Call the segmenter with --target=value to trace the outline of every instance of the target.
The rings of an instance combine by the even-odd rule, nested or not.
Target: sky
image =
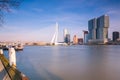
[[[102,15],[107,14],[110,18],[109,34],[109,38],[111,38],[113,30],[114,31],[120,31],[120,0],[78,0],[24,0],[21,4],[19,8],[16,9],[11,7],[10,12],[5,12],[4,15],[4,22],[3,26],[0,27],[0,41],[43,41],[50,42],[55,31],[55,25],[57,21],[59,25],[59,36],[58,41],[63,41],[63,29],[67,28],[71,36],[71,41],[74,35],[76,35],[80,38],[84,37],[82,31],[84,30],[88,30],[88,20],[89,20],[93,18],[98,17]]]

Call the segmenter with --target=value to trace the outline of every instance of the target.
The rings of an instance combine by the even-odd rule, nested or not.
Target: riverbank
[[[0,80],[5,80],[3,79],[8,80],[29,80],[25,75],[16,69],[16,68],[9,65],[9,61],[7,60],[3,54],[0,54],[0,66],[1,64],[0,71],[0,77],[1,79]]]
[[[5,80],[3,79],[7,80],[11,80],[6,71],[0,59],[0,80]]]

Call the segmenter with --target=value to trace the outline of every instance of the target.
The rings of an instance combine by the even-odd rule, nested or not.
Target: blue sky
[[[66,28],[68,29],[71,35],[71,40],[73,36],[73,35],[77,35],[79,37],[83,37],[82,30],[87,30],[88,26],[88,20],[95,17],[98,17],[104,14],[108,14],[110,16],[110,20],[109,37],[111,37],[113,31],[120,31],[120,1],[118,0],[89,0],[91,1],[85,0],[24,0],[20,7],[17,9],[12,8],[10,13],[5,12],[5,24],[1,27],[0,31],[1,41],[45,41],[49,42],[51,40],[55,30],[55,23],[58,22],[59,24],[59,41],[63,41],[63,29]]]

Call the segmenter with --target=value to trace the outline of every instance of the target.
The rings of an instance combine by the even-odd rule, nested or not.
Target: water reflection
[[[119,77],[120,71],[120,50],[120,46],[107,46],[101,45],[97,46],[86,46],[80,45],[82,46],[52,46],[54,47],[48,46],[45,47],[41,46],[42,47],[38,46],[25,47],[24,51],[22,52],[17,52],[17,64],[19,69],[28,76],[29,76],[31,80],[120,80],[120,75]]]

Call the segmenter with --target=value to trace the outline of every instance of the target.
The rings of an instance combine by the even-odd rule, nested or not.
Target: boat
[[[0,49],[7,50],[11,47],[12,47],[17,51],[23,50],[24,46],[22,45],[24,44],[18,43],[14,44],[4,44],[0,45]]]
[[[0,45],[0,49],[7,50],[8,50],[8,46],[6,45],[2,45],[1,47]]]
[[[20,51],[24,49],[22,48],[24,48],[22,44],[17,44],[19,45],[15,45],[14,48],[16,51]]]

